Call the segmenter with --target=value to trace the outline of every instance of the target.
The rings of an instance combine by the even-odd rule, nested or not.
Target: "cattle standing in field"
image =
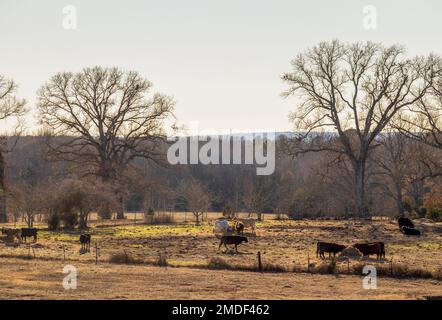
[[[81,249],[90,251],[91,235],[89,234],[81,234],[79,239],[82,247]]]
[[[325,253],[329,253],[329,258],[331,255],[332,252],[335,257],[336,253],[341,252],[345,249],[345,246],[333,243],[319,242],[317,244],[317,249],[316,256],[318,257],[325,258],[324,252]]]
[[[14,237],[18,239],[20,239],[20,230],[18,229],[6,228],[2,228],[1,232],[6,235],[6,238],[8,242],[12,242],[14,241]]]
[[[234,221],[242,223],[244,226],[244,228],[250,228],[253,234],[255,232],[256,220],[253,218],[235,218]]]
[[[401,228],[405,226],[405,227],[414,228],[414,225],[412,221],[408,218],[404,217],[400,217],[398,220],[399,229],[403,229]]]
[[[26,242],[28,237],[33,237],[35,243],[37,240],[37,229],[35,228],[21,228],[21,233],[20,233],[22,242],[23,241],[23,239],[25,243]]]
[[[221,239],[218,251],[224,243],[224,245],[227,251],[228,248],[227,245],[235,245],[235,251],[238,252],[237,246],[243,242],[248,242],[248,240],[246,237],[242,236],[222,236]]]
[[[383,242],[373,242],[375,243],[371,243],[355,244],[353,247],[359,250],[363,255],[369,257],[371,253],[372,254],[376,254],[377,258],[378,259],[385,258],[385,247]]]
[[[402,225],[401,230],[405,235],[413,235],[420,236],[421,234],[421,232],[419,230],[405,226],[403,226]]]
[[[236,231],[238,235],[243,234],[244,234],[244,224],[241,222],[236,222],[235,227]]]
[[[220,220],[216,220],[214,226],[213,232],[216,233],[222,233],[224,234],[228,229],[230,227],[228,221],[224,219]]]

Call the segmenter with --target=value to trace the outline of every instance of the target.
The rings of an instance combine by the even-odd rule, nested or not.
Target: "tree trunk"
[[[87,217],[88,215],[84,213],[81,213],[80,211],[79,220],[79,229],[82,230],[87,228]]]
[[[6,200],[5,179],[5,166],[3,154],[2,154],[0,150],[0,223],[6,223],[7,221]]]
[[[357,215],[360,217],[366,217],[368,214],[368,209],[366,205],[365,192],[365,162],[363,161],[358,161],[355,165],[355,189],[356,203]]]
[[[403,216],[405,211],[404,206],[402,194],[402,188],[398,183],[396,186],[396,200],[397,212],[399,217]]]
[[[124,212],[124,199],[123,195],[118,195],[118,200],[117,217],[115,218],[120,219],[125,219]]]

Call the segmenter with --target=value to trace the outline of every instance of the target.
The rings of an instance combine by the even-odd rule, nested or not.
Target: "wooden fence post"
[[[393,275],[393,258],[392,256],[390,263],[390,271],[392,277]]]
[[[65,246],[63,243],[63,261],[67,260],[66,259],[65,250]]]
[[[308,259],[307,272],[310,273],[310,258],[308,253]]]
[[[96,260],[95,263],[98,264],[98,243],[97,241],[95,246],[96,252],[96,258],[95,256]]]
[[[263,273],[263,269],[261,257],[261,253],[259,250],[257,254],[258,264],[258,268],[260,273]]]

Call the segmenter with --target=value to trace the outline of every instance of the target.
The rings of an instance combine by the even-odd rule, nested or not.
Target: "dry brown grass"
[[[439,282],[431,280],[409,280],[385,278],[378,279],[377,290],[363,290],[362,285],[362,276],[356,276],[280,273],[266,273],[218,270],[204,270],[188,268],[163,268],[151,266],[98,263],[98,265],[82,262],[70,262],[78,270],[78,286],[76,290],[63,290],[62,281],[65,276],[62,272],[64,264],[60,261],[46,261],[3,258],[0,264],[0,271],[2,275],[0,282],[0,299],[346,299],[420,299],[425,296],[442,296],[442,288]]]
[[[40,269],[40,263],[56,265],[63,263],[63,246],[66,250],[66,263],[94,266],[95,260],[95,243],[98,242],[100,263],[112,261],[106,268],[116,269],[125,268],[150,268],[154,265],[167,266],[174,270],[182,269],[193,270],[184,272],[209,273],[217,279],[216,272],[224,273],[230,270],[236,273],[257,276],[256,255],[259,250],[262,255],[264,268],[267,273],[277,273],[282,277],[291,276],[306,280],[319,275],[293,273],[306,272],[308,260],[311,265],[309,269],[311,273],[335,273],[332,277],[345,278],[360,274],[360,265],[370,264],[375,265],[381,277],[390,277],[390,260],[393,259],[394,276],[398,279],[387,279],[394,282],[400,279],[405,288],[409,288],[408,283],[418,283],[412,278],[427,278],[440,279],[442,267],[442,224],[416,224],[424,233],[422,237],[408,237],[398,232],[396,224],[383,220],[368,221],[352,220],[273,220],[266,216],[266,220],[257,224],[256,236],[249,234],[249,243],[239,245],[239,253],[218,251],[219,240],[214,237],[211,223],[196,227],[193,223],[185,222],[185,214],[174,213],[175,224],[159,225],[134,224],[130,217],[124,221],[93,221],[89,231],[92,235],[91,253],[79,254],[80,245],[78,239],[80,232],[69,233],[41,231],[39,235],[39,247],[35,249],[37,259],[27,260],[29,249],[27,245],[16,247],[7,247],[0,243],[0,257],[2,261],[11,259],[22,262],[18,264],[35,263]],[[386,245],[386,260],[367,259],[351,260],[349,266],[346,261],[338,259],[334,267],[330,269],[331,259],[322,260],[315,257],[316,243],[320,240],[350,245],[355,242],[374,241],[383,241]],[[218,217],[220,213],[210,213],[209,220]],[[0,291],[8,284],[0,282]],[[8,272],[8,265],[2,267],[3,272]],[[137,213],[137,219],[141,219],[143,215]],[[309,286],[311,282],[304,282],[303,286]],[[436,280],[427,280],[422,284],[429,283]],[[122,275],[120,282],[127,281]],[[303,297],[310,294],[305,290]],[[186,216],[190,220],[192,215]]]

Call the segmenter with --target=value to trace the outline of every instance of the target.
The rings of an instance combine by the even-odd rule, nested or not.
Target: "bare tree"
[[[197,225],[199,225],[204,213],[206,213],[210,206],[210,195],[206,192],[204,188],[199,181],[192,177],[186,182],[181,183],[178,189],[178,193],[180,201],[186,206],[189,211],[193,213]]]
[[[246,209],[250,212],[256,214],[259,221],[262,221],[264,212],[270,205],[272,201],[277,195],[276,190],[277,186],[272,176],[255,176],[250,179],[244,181],[243,203]]]
[[[395,127],[405,135],[413,139],[420,141],[437,148],[442,149],[442,60],[438,59],[438,71],[437,75],[424,99],[420,99],[419,101],[400,113],[397,122],[395,122]]]
[[[123,191],[118,187],[118,183],[124,171],[135,158],[139,157],[161,162],[164,158],[164,151],[161,147],[166,133],[164,129],[167,120],[173,116],[173,109],[174,103],[171,97],[159,94],[149,95],[153,84],[136,72],[124,72],[116,68],[93,67],[84,69],[81,73],[74,73],[66,72],[57,74],[46,83],[38,92],[38,105],[40,122],[56,136],[68,136],[63,143],[51,144],[51,153],[58,159],[71,161],[76,164],[78,169],[87,169],[86,174],[93,174],[101,178],[105,182],[113,183],[118,200],[120,204],[117,214],[117,218],[124,218]]]
[[[4,121],[13,118],[18,118],[18,119],[26,113],[25,100],[21,100],[16,97],[17,85],[13,80],[7,79],[4,76],[0,75],[0,121]],[[0,137],[0,223],[7,222],[6,197],[5,174],[5,164],[4,155],[7,151],[7,139],[4,137]]]
[[[386,47],[370,42],[364,43],[344,44],[336,40],[331,42],[323,42],[299,55],[292,61],[293,71],[285,74],[281,77],[289,86],[286,96],[297,95],[299,103],[291,117],[298,131],[302,131],[297,138],[305,141],[320,133],[332,140],[339,137],[339,143],[329,143],[327,138],[322,144],[300,144],[308,147],[295,152],[327,151],[345,155],[350,162],[353,171],[357,212],[361,216],[368,213],[365,191],[366,187],[366,166],[369,155],[377,144],[375,139],[389,124],[398,111],[420,101],[430,87],[435,76],[437,64],[434,56],[407,59],[403,57],[404,49],[397,46]]]

